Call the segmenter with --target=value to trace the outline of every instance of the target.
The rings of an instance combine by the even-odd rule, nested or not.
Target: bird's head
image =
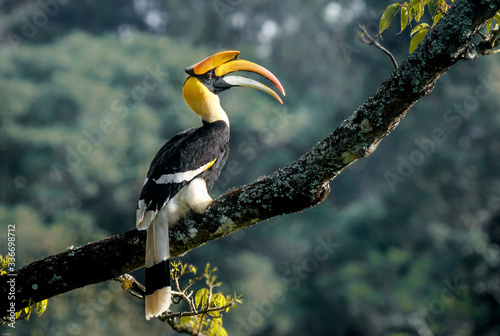
[[[185,69],[186,73],[189,75],[183,87],[183,95],[188,105],[204,120],[208,122],[219,120],[224,120],[228,123],[226,115],[220,106],[220,102],[218,96],[219,93],[232,87],[247,87],[259,89],[271,95],[281,103],[283,103],[278,94],[267,86],[259,82],[249,78],[228,74],[237,71],[247,71],[256,73],[265,77],[275,84],[284,96],[285,92],[279,80],[268,70],[261,66],[249,61],[238,59],[239,51],[224,51],[215,54]]]

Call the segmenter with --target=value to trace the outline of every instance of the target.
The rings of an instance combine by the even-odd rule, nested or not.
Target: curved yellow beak
[[[186,73],[193,76],[201,75],[215,68],[220,65],[229,61],[236,58],[240,53],[239,51],[223,51],[210,56],[199,62],[185,69]]]
[[[227,74],[237,71],[247,71],[259,74],[273,82],[282,94],[285,96],[285,92],[283,87],[275,75],[265,68],[259,65],[249,61],[237,59],[237,58],[240,53],[239,51],[225,51],[214,54],[184,70],[191,76],[199,76],[213,70],[216,77],[220,77],[229,86],[239,86],[255,88],[263,91],[271,95],[281,103],[284,104],[278,94],[267,86],[252,79],[240,76],[231,76],[223,77]]]

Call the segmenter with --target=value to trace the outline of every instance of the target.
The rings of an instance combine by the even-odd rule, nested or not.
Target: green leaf
[[[424,28],[430,28],[429,24],[425,23],[421,23],[414,27],[411,31],[410,36],[413,37],[413,35],[419,31]]]
[[[31,306],[27,306],[29,307],[24,308],[24,310],[26,314],[26,320],[28,321],[30,319],[31,315],[31,310],[32,312]]]
[[[207,288],[203,288],[199,290],[198,291],[195,296],[195,305],[198,307],[201,303],[201,307],[203,307],[205,306],[208,299],[209,291]]]
[[[421,42],[425,36],[429,29],[424,28],[424,29],[419,30],[417,34],[411,39],[410,44],[409,53],[411,54],[415,49]]]
[[[499,12],[493,17],[496,21],[496,24],[500,24],[500,12]]]
[[[427,6],[428,6],[428,9],[431,16],[434,17],[441,1],[439,0],[430,0]]]
[[[437,24],[437,23],[443,16],[443,14],[442,13],[438,13],[435,17],[434,15],[433,26]]]
[[[385,10],[381,18],[379,25],[379,33],[381,33],[387,29],[389,27],[392,20],[397,13],[400,9],[401,7],[399,3],[396,3],[389,5]]]
[[[417,1],[412,7],[412,8],[414,12],[414,17],[413,17],[416,22],[419,22],[424,13],[424,5],[425,5],[424,1]]]
[[[226,298],[221,293],[217,293],[213,295],[212,294],[211,303],[210,301],[211,306],[221,307],[227,304]]]
[[[218,335],[221,336],[228,336],[228,334],[226,330],[224,329],[226,328],[220,327],[219,330]]]
[[[208,315],[212,317],[220,317],[220,312],[218,311],[210,311],[212,312],[208,312]]]
[[[173,261],[175,262],[170,262],[170,264],[172,268],[171,273],[174,271],[178,272],[180,271],[180,267],[182,267],[182,263],[181,262],[177,262]]]
[[[408,16],[409,12],[407,7],[404,5],[402,6],[401,7],[401,29],[400,33],[405,29],[408,23]]]
[[[36,306],[37,312],[38,315],[42,315],[45,311],[47,307],[48,301],[46,298],[44,301],[38,302]]]

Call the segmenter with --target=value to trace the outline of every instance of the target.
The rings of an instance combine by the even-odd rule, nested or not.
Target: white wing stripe
[[[157,184],[161,184],[178,183],[191,180],[206,169],[208,166],[213,164],[213,162],[210,162],[206,164],[195,170],[171,174],[165,174],[161,176],[158,179],[154,180]]]

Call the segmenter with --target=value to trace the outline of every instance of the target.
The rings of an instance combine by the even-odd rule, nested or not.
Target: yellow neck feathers
[[[183,95],[185,100],[192,110],[200,116],[202,120],[210,123],[221,120],[226,122],[229,127],[229,121],[227,115],[221,106],[219,97],[213,93],[195,77],[189,77],[183,87]]]

